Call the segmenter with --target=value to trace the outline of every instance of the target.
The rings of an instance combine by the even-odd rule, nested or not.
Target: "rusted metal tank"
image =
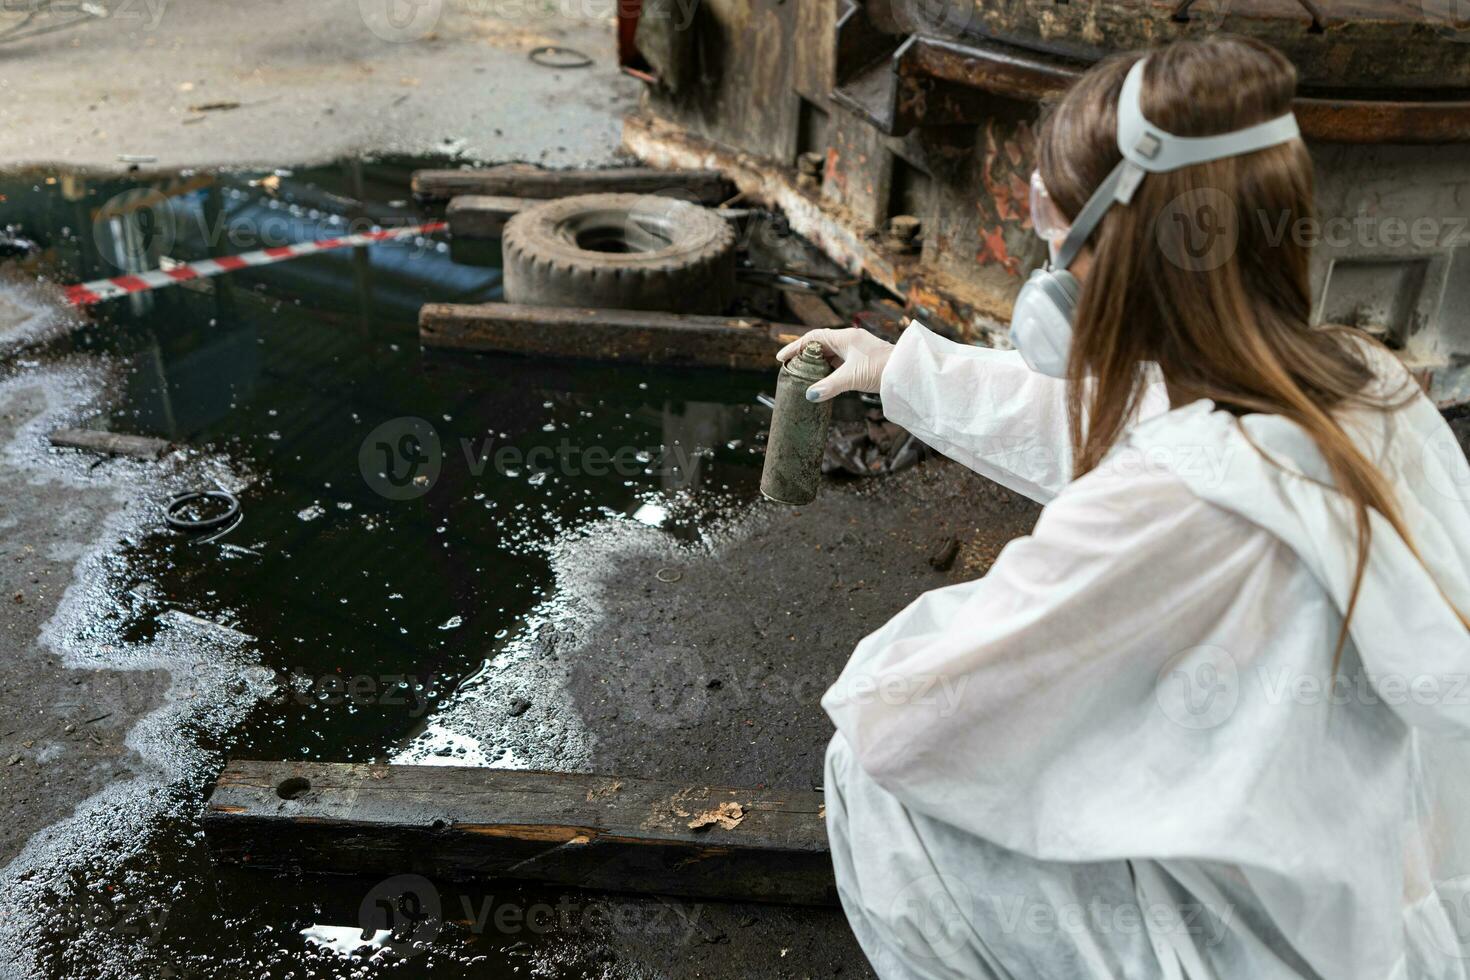
[[[649,83],[642,109],[625,124],[625,144],[654,166],[721,167],[751,200],[781,208],[794,229],[903,297],[910,311],[958,337],[1003,346],[1014,293],[1045,253],[1029,229],[1026,187],[1034,161],[1034,130],[1041,101],[1060,92],[1100,56],[1221,30],[1252,36],[1278,47],[1299,67],[1301,83],[1296,111],[1317,165],[1320,224],[1313,270],[1317,319],[1356,323],[1380,334],[1430,383],[1432,396],[1446,404],[1470,401],[1470,106],[1470,23],[1452,0],[720,0],[687,5],[665,0],[650,15],[689,12],[684,32],[636,29],[637,3],[622,3],[625,64]],[[634,41],[677,36],[679,50],[644,54]],[[681,64],[679,78],[662,80],[654,64]],[[820,159],[820,181],[809,175]]]

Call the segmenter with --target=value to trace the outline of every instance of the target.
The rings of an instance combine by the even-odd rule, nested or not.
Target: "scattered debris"
[[[668,567],[659,568],[655,573],[655,577],[659,582],[671,584],[680,581],[682,577],[682,572],[676,568]]]
[[[191,491],[172,497],[165,510],[165,519],[169,526],[177,530],[197,532],[222,528],[235,520],[240,514],[240,503],[234,495],[221,489],[202,491]],[[212,501],[216,506],[216,513],[211,514],[200,510],[199,505]],[[223,510],[217,509],[222,504]]]
[[[101,430],[81,429],[62,429],[51,433],[49,437],[50,444],[57,447],[72,448],[150,460],[155,460],[167,452],[171,444],[165,440],[142,436],[114,433]]]
[[[928,558],[928,563],[935,571],[944,572],[949,571],[953,566],[960,550],[960,543],[957,537],[947,537]]]
[[[241,107],[242,103],[234,100],[221,100],[188,106],[188,111],[195,113],[202,113],[218,111],[230,111]]]
[[[532,49],[527,57],[534,63],[548,68],[571,69],[590,67],[594,64],[594,59],[575,49],[554,45],[544,45]]]
[[[835,423],[830,431],[822,462],[822,473],[827,474],[844,474],[856,477],[866,477],[896,472],[913,465],[931,454],[931,450],[905,429],[884,418],[880,409],[869,409],[864,421]]]

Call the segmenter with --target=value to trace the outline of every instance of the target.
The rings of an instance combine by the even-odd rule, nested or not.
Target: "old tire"
[[[674,198],[635,194],[590,194],[550,200],[517,213],[508,222],[503,233],[504,289],[508,302],[532,305],[573,306],[715,314],[724,312],[733,299],[735,279],[735,233],[726,220],[712,210]]]

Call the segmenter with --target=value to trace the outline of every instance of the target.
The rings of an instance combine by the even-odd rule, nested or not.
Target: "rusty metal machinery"
[[[873,73],[886,80],[894,102],[908,111],[895,121],[899,134],[916,124],[938,125],[970,121],[984,92],[1034,100],[1060,91],[1087,66],[1111,52],[1143,48],[1205,31],[1224,30],[1269,42],[1293,58],[1300,74],[1299,118],[1308,137],[1326,141],[1436,143],[1470,138],[1470,51],[1456,41],[1470,43],[1470,22],[1460,37],[1451,23],[1432,16],[1436,0],[1386,0],[1334,4],[1329,13],[1315,0],[1158,0],[1154,2],[1069,3],[1005,0],[871,0],[865,6],[849,2],[836,27],[853,40],[838,47],[835,96],[861,112],[859,93],[874,89],[861,80]]]
[[[1253,37],[1278,47],[1297,65],[1303,88],[1373,93],[1393,89],[1446,93],[1470,88],[1470,58],[1453,43],[1470,41],[1470,22],[1455,19],[1455,5],[1434,0],[1109,0],[1102,2],[1047,0],[866,0],[865,11],[879,32],[894,35],[921,35],[958,41],[986,39],[1089,64],[1110,53],[1154,46],[1181,37],[1221,31]]]
[[[1301,80],[1296,110],[1317,164],[1319,217],[1313,269],[1317,319],[1354,323],[1382,335],[1429,382],[1433,396],[1445,405],[1470,400],[1470,100],[1470,27],[1449,0],[759,0],[702,0],[682,31],[623,28],[645,45],[678,42],[678,51],[624,51],[630,70],[649,82],[643,108],[625,127],[626,145],[654,166],[721,167],[750,199],[783,208],[794,229],[903,297],[912,312],[959,337],[1002,345],[1015,291],[1044,254],[1029,230],[1025,182],[1034,163],[1034,134],[1040,101],[1059,93],[1101,56],[1221,30],[1256,37],[1279,48],[1297,64]],[[679,78],[663,80],[649,65],[680,65]],[[666,2],[650,7],[652,17],[685,8]]]

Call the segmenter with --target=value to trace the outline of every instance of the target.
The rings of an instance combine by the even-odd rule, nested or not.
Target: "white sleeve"
[[[1031,371],[1017,351],[1003,351],[948,341],[914,322],[903,332],[885,369],[880,391],[886,416],[941,453],[1013,491],[1045,504],[1071,480],[1072,466],[1066,404],[1066,382]],[[1141,418],[1167,409],[1167,397],[1157,383],[1146,392]]]

